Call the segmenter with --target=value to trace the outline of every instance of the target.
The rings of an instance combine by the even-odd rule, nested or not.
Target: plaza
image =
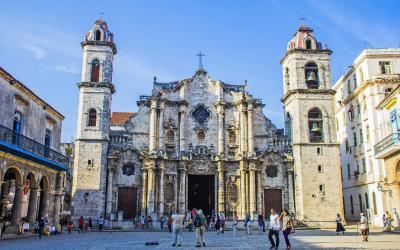
[[[64,233],[63,235],[46,237],[39,239],[35,236],[21,239],[9,240],[0,240],[0,248],[5,250],[10,249],[16,250],[21,249],[84,249],[147,249],[175,249],[175,247],[171,247],[172,238],[172,234],[165,232],[95,232],[84,234],[80,234],[74,232],[70,235]],[[394,249],[398,249],[400,244],[400,239],[399,234],[382,233],[381,230],[372,230],[369,242],[361,242],[361,238],[355,229],[348,229],[345,235],[338,235],[332,230],[297,230],[296,233],[291,235],[291,243],[294,249]],[[252,235],[246,236],[244,231],[240,231],[237,238],[233,237],[232,231],[227,231],[223,234],[218,235],[213,231],[206,232],[206,245],[207,249],[267,249],[270,245],[266,234],[260,236],[255,229]],[[195,241],[195,233],[183,232],[183,246],[178,249],[199,249],[194,247]],[[159,245],[153,246],[144,246],[147,241],[158,241]],[[280,236],[280,245],[279,249],[285,249],[285,245],[282,233]]]

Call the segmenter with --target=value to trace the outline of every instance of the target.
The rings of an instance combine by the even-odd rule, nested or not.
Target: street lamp
[[[390,189],[383,189],[383,186],[379,183],[378,182],[377,187],[378,191],[383,192],[387,193],[386,192],[389,194],[389,197],[392,197],[392,190]]]

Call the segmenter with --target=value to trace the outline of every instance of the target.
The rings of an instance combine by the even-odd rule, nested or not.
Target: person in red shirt
[[[168,217],[168,227],[170,234],[172,231],[172,218],[170,214]]]
[[[83,216],[80,216],[80,218],[78,222],[79,222],[79,233],[84,233],[83,228],[84,230],[84,224],[85,222]]]

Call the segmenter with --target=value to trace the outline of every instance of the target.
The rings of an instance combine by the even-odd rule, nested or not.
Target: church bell
[[[309,71],[308,74],[307,78],[307,82],[315,82],[317,80],[316,75],[314,71]]]
[[[313,122],[312,125],[311,131],[314,132],[319,132],[320,130],[319,125],[318,127],[317,122]]]

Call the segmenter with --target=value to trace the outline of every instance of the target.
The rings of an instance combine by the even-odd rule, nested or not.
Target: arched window
[[[312,43],[310,39],[307,39],[306,42],[306,49],[312,49]]]
[[[365,201],[366,209],[369,209],[370,208],[369,203],[368,193],[365,193]]]
[[[101,39],[101,31],[100,30],[96,30],[95,33],[95,39],[96,41],[100,41]]]
[[[318,66],[314,63],[310,62],[305,65],[305,70],[306,84],[308,89],[318,89],[319,85],[318,72]]]
[[[363,211],[363,207],[362,204],[363,206],[362,201],[362,197],[360,193],[359,195],[359,211],[362,212]]]
[[[377,213],[376,198],[375,192],[372,193],[373,207],[374,215],[378,214]]]
[[[354,214],[353,199],[352,195],[350,195],[350,196],[350,211],[353,216]]]
[[[22,114],[19,112],[17,110],[14,114],[13,129],[15,132],[20,133],[21,133],[21,126]]]
[[[289,112],[287,112],[286,115],[285,127],[286,131],[286,135],[289,136],[290,140],[292,140],[292,118]]]
[[[88,126],[96,126],[97,120],[97,113],[95,109],[90,109],[88,113]]]
[[[236,134],[235,132],[231,130],[231,132],[230,130],[228,136],[229,140],[229,144],[236,144]]]
[[[100,63],[98,59],[94,59],[91,63],[91,82],[99,82],[100,68]]]
[[[322,115],[321,111],[317,108],[312,108],[308,113],[308,118],[309,134],[309,138],[310,142],[323,142],[323,122]]]

